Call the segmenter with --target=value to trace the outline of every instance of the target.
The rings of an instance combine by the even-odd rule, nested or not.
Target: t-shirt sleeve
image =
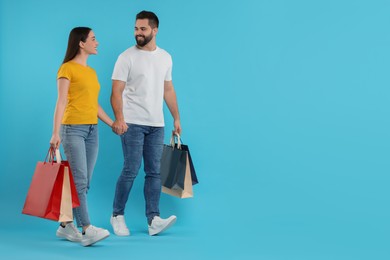
[[[168,67],[165,77],[165,79],[163,80],[167,81],[171,81],[172,79],[172,59],[169,55],[169,63]]]
[[[128,61],[121,55],[120,55],[117,60],[115,64],[112,76],[112,80],[119,80],[125,82],[126,82],[130,71],[131,66],[129,61]]]
[[[62,64],[58,71],[57,75],[57,79],[62,78],[68,78],[66,79],[70,80],[72,79],[72,75],[70,67],[69,68],[68,64]]]

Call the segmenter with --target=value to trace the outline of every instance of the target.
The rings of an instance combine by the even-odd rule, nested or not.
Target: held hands
[[[124,134],[128,129],[128,127],[126,123],[122,120],[115,120],[113,124],[112,125],[112,131],[117,134],[120,135]],[[182,130],[181,127],[180,120],[174,120],[174,129],[172,132],[172,134],[177,134],[181,135]]]
[[[128,127],[126,123],[122,120],[121,121],[115,120],[113,124],[112,125],[112,131],[118,135],[122,135],[123,134],[127,131]]]

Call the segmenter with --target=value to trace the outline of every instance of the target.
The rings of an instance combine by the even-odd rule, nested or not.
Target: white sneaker
[[[81,242],[82,238],[82,233],[77,229],[73,223],[69,223],[64,227],[61,226],[61,224],[57,230],[56,235],[58,237],[64,238],[70,241],[75,242]]]
[[[112,216],[111,217],[110,222],[113,228],[114,232],[117,236],[129,236],[130,234],[130,232],[126,225],[125,220],[123,215],[117,215],[116,217]]]
[[[158,216],[155,216],[152,221],[151,223],[152,224],[148,226],[149,231],[149,235],[153,236],[166,230],[172,226],[176,221],[177,217],[173,215],[166,219],[163,219]]]
[[[109,231],[104,229],[100,228],[90,225],[85,231],[83,235],[82,236],[81,244],[84,246],[89,246],[106,238],[110,235]]]

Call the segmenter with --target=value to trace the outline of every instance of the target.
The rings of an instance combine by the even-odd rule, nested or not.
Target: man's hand
[[[119,135],[121,135],[125,133],[127,131],[128,127],[126,123],[124,122],[126,121],[120,120],[121,121],[115,120],[113,124],[112,123],[112,128],[113,132],[114,132]]]
[[[173,134],[176,134],[181,135],[182,130],[181,127],[180,120],[174,120],[174,127]]]

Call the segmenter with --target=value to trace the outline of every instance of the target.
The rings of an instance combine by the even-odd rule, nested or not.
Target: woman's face
[[[80,41],[80,48],[84,50],[87,54],[92,54],[96,55],[97,53],[97,47],[99,43],[98,42],[96,39],[94,32],[91,30],[89,33],[87,38],[85,42]]]

